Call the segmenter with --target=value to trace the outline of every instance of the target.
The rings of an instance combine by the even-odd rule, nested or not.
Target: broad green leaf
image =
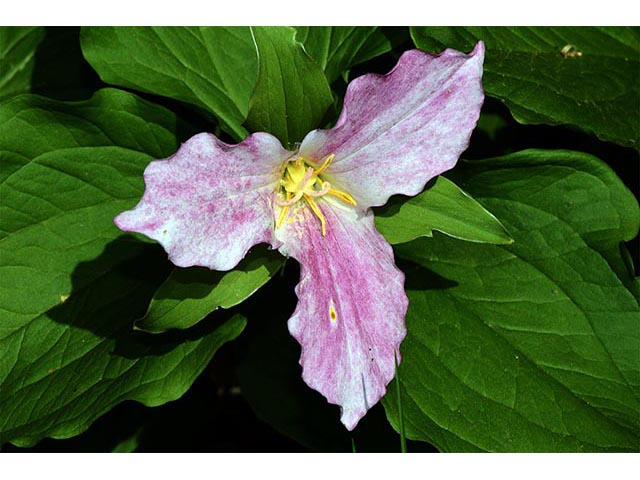
[[[155,337],[132,330],[133,321],[143,314],[165,271],[166,257],[159,247],[134,240],[114,227],[113,216],[137,203],[143,189],[142,172],[150,160],[167,156],[177,149],[176,129],[179,123],[171,112],[124,92],[105,89],[86,102],[66,103],[33,96],[20,96],[0,106],[0,198],[0,315],[0,441],[29,446],[44,436],[64,438],[83,432],[95,419],[123,400],[134,399],[149,405],[158,405],[182,396],[210,360],[217,347],[241,333],[245,319],[235,318],[217,325],[209,323],[191,334]]]
[[[56,102],[37,96],[17,98],[3,104],[0,119],[0,185],[3,200],[0,206],[0,239],[10,233],[59,214],[77,205],[82,205],[90,199],[57,192],[49,187],[48,172],[55,171],[56,167],[41,166],[33,160],[45,154],[70,148],[82,149],[99,145],[102,149],[95,152],[96,156],[111,158],[113,150],[122,149],[127,158],[121,161],[120,170],[128,171],[129,179],[125,183],[120,177],[120,173],[109,164],[101,164],[97,158],[94,166],[86,162],[76,165],[67,160],[69,170],[76,170],[85,177],[95,177],[96,186],[86,185],[87,195],[94,197],[100,193],[100,189],[112,189],[114,206],[105,205],[94,199],[96,211],[106,208],[115,215],[124,207],[131,206],[143,190],[142,171],[147,162],[154,158],[163,158],[173,154],[179,145],[175,130],[184,127],[176,123],[176,118],[165,109],[118,90],[105,89],[97,93],[90,101],[75,103]],[[118,196],[120,183],[129,187],[123,199]],[[28,173],[18,173],[27,165],[31,169]],[[137,163],[128,164],[129,157],[136,157]],[[117,232],[114,225],[108,224],[112,232]],[[21,178],[11,178],[20,174]]]
[[[397,246],[397,254],[421,265],[405,269],[410,306],[407,317],[408,335],[402,346],[401,387],[407,437],[427,441],[444,451],[636,451],[639,442],[640,378],[639,303],[611,269],[598,250],[603,241],[621,241],[638,231],[638,202],[602,161],[585,154],[563,151],[526,151],[508,156],[471,164],[457,175],[465,180],[461,185],[488,208],[505,224],[515,241],[509,246],[476,245],[440,236]],[[398,430],[395,394],[383,400],[389,418]]]
[[[296,39],[302,43],[307,52],[324,70],[329,83],[333,83],[346,70],[353,66],[388,52],[392,49],[392,41],[385,36],[380,27],[344,26],[312,26],[308,27],[296,27]]]
[[[633,27],[415,27],[410,30],[415,44],[425,51],[435,53],[449,47],[468,52],[479,39],[486,43],[486,56],[483,83],[486,93],[503,101],[509,108],[516,119],[522,123],[561,125],[567,124],[574,125],[603,139],[639,149],[640,145],[640,81],[640,30]]]
[[[489,196],[495,192],[498,196],[508,195],[512,192],[532,198],[549,210],[554,210],[562,221],[570,224],[589,246],[602,255],[609,263],[612,269],[626,286],[637,294],[637,285],[634,286],[635,273],[632,265],[621,251],[621,241],[630,241],[636,237],[640,223],[640,212],[637,201],[631,192],[623,186],[616,174],[602,162],[596,161],[591,156],[569,151],[529,150],[508,155],[511,166],[501,165],[501,171],[515,186],[507,193],[502,185],[489,183],[483,185],[482,195]],[[464,170],[452,170],[450,175],[466,189],[467,185],[466,177],[472,172],[488,170],[494,166],[494,160],[466,162]],[[522,181],[520,172],[533,167],[540,173],[536,183]],[[563,175],[562,181],[557,181],[557,175]],[[564,208],[556,207],[559,200]],[[474,183],[469,183],[469,188],[474,188]],[[547,174],[547,169],[553,173]]]
[[[136,437],[139,441],[145,433],[145,429],[149,424],[149,418],[160,409],[146,407],[136,402],[124,402],[94,422],[85,432],[71,438],[61,439],[43,439],[35,445],[26,447],[19,447],[8,444],[1,445],[2,451],[8,453],[21,452],[38,453],[42,452],[53,453],[65,452],[84,453],[91,453],[123,451],[128,447],[133,447],[133,441]]]
[[[312,129],[320,127],[327,111],[333,102],[331,90],[322,69],[305,51],[301,43],[295,39],[296,31],[290,27],[251,27],[258,53],[260,67],[257,82],[250,103],[249,115],[246,123],[252,131],[265,131],[277,136],[286,147],[300,141]]]
[[[229,308],[242,302],[268,281],[282,265],[284,259],[278,254],[262,248],[251,252],[235,269],[228,272],[219,272],[199,267],[187,268],[176,268],[154,295],[145,317],[136,322],[136,328],[157,334],[172,329],[185,329],[191,327],[211,313],[219,308]]]
[[[13,27],[5,26],[0,28],[0,75],[0,100],[10,97],[17,94],[30,92],[33,72],[35,65],[35,53],[45,34],[45,29],[41,27]]]
[[[376,211],[375,219],[377,228],[391,244],[407,242],[423,236],[432,237],[434,229],[453,237],[473,242],[503,244],[511,243],[512,239],[501,223],[488,211],[451,181],[441,176],[422,193],[403,202],[404,197],[395,197],[386,205]]]
[[[247,134],[246,130],[241,126],[247,116],[250,96],[255,84],[258,68],[255,49],[248,27],[83,27],[81,37],[82,49],[86,58],[106,83],[164,96],[197,106],[216,116],[231,135],[240,140]]]

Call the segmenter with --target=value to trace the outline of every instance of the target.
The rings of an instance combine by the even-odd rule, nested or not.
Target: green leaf
[[[259,71],[258,80],[251,98],[249,114],[246,124],[252,131],[265,131],[277,136],[286,147],[300,141],[308,132],[320,126],[329,108],[333,102],[331,90],[322,69],[305,51],[301,43],[295,40],[296,30],[289,27],[251,27],[258,53],[259,63]]]
[[[164,96],[200,107],[216,116],[231,135],[240,140],[247,134],[246,130],[241,126],[247,116],[250,96],[255,84],[258,68],[255,49],[248,27],[86,27],[82,29],[81,40],[84,55],[106,83]]]
[[[533,199],[548,210],[554,210],[561,220],[570,224],[586,243],[606,259],[612,269],[629,289],[637,292],[633,267],[621,251],[621,241],[630,241],[636,237],[640,223],[640,209],[634,196],[620,181],[616,174],[603,163],[590,156],[571,151],[526,150],[506,156],[513,164],[508,167],[501,165],[501,171],[515,184],[508,193],[500,183],[488,183],[483,185],[482,195],[487,196],[493,195],[502,196],[515,192],[516,196],[525,195]],[[494,160],[466,162],[464,170],[451,170],[451,176],[465,188],[475,188],[473,183],[466,180],[470,173],[484,171],[493,167]],[[534,167],[540,173],[535,183],[522,179],[519,172]],[[562,181],[556,181],[559,174],[563,176]],[[564,208],[558,208],[557,202]],[[554,173],[547,174],[547,170]]]
[[[137,157],[137,163],[128,165],[125,160],[119,169],[129,172],[129,177],[136,187],[130,185],[125,198],[111,211],[117,213],[119,208],[132,205],[143,189],[142,171],[150,158],[163,158],[173,154],[179,145],[175,130],[184,128],[171,113],[160,107],[118,90],[106,89],[99,91],[90,101],[75,103],[57,102],[34,96],[15,99],[3,104],[0,119],[0,185],[3,201],[0,205],[0,239],[8,233],[30,225],[35,221],[48,218],[76,203],[81,204],[86,199],[65,195],[56,198],[54,190],[49,189],[47,172],[56,168],[41,166],[35,159],[45,154],[70,148],[103,147],[95,153],[109,158],[110,149],[123,149],[125,155]],[[87,163],[76,165],[69,162],[69,169],[83,169],[82,174],[92,178],[99,171],[104,175],[105,188],[109,186],[113,177],[120,178],[114,168],[96,161],[94,169]],[[29,174],[20,173],[21,178],[15,180],[29,183],[31,188],[26,192],[23,185],[13,186],[10,177],[26,166],[43,173],[37,174],[31,169]],[[100,188],[86,185],[87,195],[95,197]],[[105,208],[96,201],[95,209]],[[113,194],[118,193],[118,187],[113,185]],[[94,178],[94,182],[100,183],[101,178]],[[111,224],[112,232],[118,232]]]
[[[597,249],[615,238],[619,242],[638,231],[638,204],[614,173],[598,159],[582,153],[563,151],[527,151],[469,165],[457,174],[466,179],[462,186],[495,213],[507,227],[516,241],[508,246],[476,245],[440,236],[397,246],[397,254],[421,265],[405,268],[410,305],[407,317],[408,335],[402,346],[401,389],[407,438],[428,441],[444,451],[636,451],[639,442],[640,372],[638,321],[640,312],[638,302],[611,269]],[[383,400],[391,423],[399,430],[395,394]]]
[[[439,176],[424,192],[405,201],[405,197],[395,197],[383,207],[376,210],[375,220],[377,228],[391,244],[407,242],[423,236],[433,237],[433,231],[439,231],[453,237],[473,242],[503,244],[511,243],[512,239],[501,223],[488,211],[466,193],[445,177]]]
[[[0,100],[19,94],[29,92],[31,88],[31,82],[35,64],[35,52],[45,36],[45,29],[41,27],[11,27],[5,26],[0,28],[0,66]]]
[[[251,251],[234,270],[227,272],[219,272],[199,267],[187,268],[176,268],[154,295],[145,317],[136,322],[136,328],[153,333],[158,333],[173,329],[186,329],[194,325],[212,312],[220,308],[229,308],[242,302],[267,282],[282,267],[283,259],[278,253],[262,249]]]
[[[486,43],[485,72],[483,82],[486,93],[503,101],[518,121],[531,124],[574,125],[603,139],[639,149],[640,143],[640,121],[638,114],[640,107],[640,31],[633,27],[418,27],[410,29],[415,45],[433,54],[449,47],[468,52],[479,39]]]
[[[166,269],[166,257],[158,246],[136,241],[119,231],[112,222],[115,215],[137,203],[143,190],[142,172],[150,160],[167,156],[177,148],[177,119],[171,112],[124,92],[105,89],[86,102],[66,103],[33,96],[17,97],[0,106],[0,198],[0,314],[0,441],[29,446],[44,436],[64,438],[83,432],[95,419],[120,402],[131,399],[155,406],[182,396],[209,361],[217,348],[243,331],[245,320],[238,317],[217,325],[209,323],[196,332],[159,338],[131,330],[134,319],[141,316]]]
[[[81,434],[71,438],[63,439],[44,439],[33,446],[23,448],[5,444],[1,445],[3,452],[11,453],[24,451],[31,453],[47,452],[52,453],[58,452],[93,453],[117,451],[123,451],[128,447],[134,447],[133,443],[134,437],[141,441],[150,422],[148,418],[159,410],[147,407],[135,402],[124,402],[97,420],[91,427]]]
[[[386,37],[380,27],[326,26],[312,26],[308,27],[296,27],[296,39],[302,43],[306,51],[324,70],[329,83],[333,83],[346,70],[353,66],[388,52],[392,49],[392,41]]]

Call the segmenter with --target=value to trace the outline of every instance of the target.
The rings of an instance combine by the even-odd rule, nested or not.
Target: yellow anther
[[[322,165],[314,172],[316,175],[320,174],[326,170],[326,169],[330,164],[333,160],[335,156],[335,154],[330,154],[332,155],[327,156]]]
[[[318,176],[328,168],[336,154],[331,154],[325,158],[320,167],[316,169],[308,164],[300,157],[287,162],[284,166],[279,190],[276,194],[275,201],[282,209],[276,222],[276,228],[280,227],[288,217],[289,209],[303,198],[320,221],[322,236],[326,235],[326,220],[320,208],[314,199],[327,195],[332,195],[346,203],[355,206],[356,202],[350,194],[332,188],[331,184]]]
[[[350,194],[331,188],[327,193],[338,198],[346,203],[356,206],[358,204],[357,203]]]
[[[290,207],[289,205],[285,205],[287,206],[283,206],[276,224],[276,228],[279,228],[282,224],[286,217]],[[287,201],[290,200],[290,195],[292,195],[288,192],[285,193],[285,198]]]
[[[320,209],[313,198],[305,193],[304,197],[307,202],[314,213],[319,219],[321,223],[321,231],[323,236],[327,235],[326,234],[326,221],[324,216]]]

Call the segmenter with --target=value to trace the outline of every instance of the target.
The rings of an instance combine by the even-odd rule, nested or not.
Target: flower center
[[[355,206],[356,202],[350,194],[334,189],[329,182],[323,180],[320,176],[327,168],[336,155],[332,154],[325,158],[321,166],[317,169],[307,164],[301,157],[288,161],[285,165],[279,187],[274,199],[282,208],[275,227],[279,228],[288,216],[290,208],[301,200],[305,201],[321,222],[322,236],[326,235],[326,220],[315,199],[327,195],[332,195],[349,204]]]

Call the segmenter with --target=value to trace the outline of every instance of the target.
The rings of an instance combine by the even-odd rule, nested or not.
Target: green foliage
[[[405,269],[410,306],[407,319],[409,333],[401,349],[404,359],[399,369],[407,437],[431,442],[443,451],[578,451],[637,450],[640,373],[638,322],[640,315],[638,301],[611,270],[599,250],[604,245],[632,238],[638,231],[638,205],[632,195],[602,162],[588,155],[565,151],[527,151],[501,158],[477,162],[457,174],[466,179],[462,185],[501,219],[515,240],[511,246],[476,245],[441,237],[400,245],[396,253],[420,265]],[[398,428],[395,394],[387,397],[384,403],[391,422]]]
[[[69,104],[26,95],[5,103],[0,109],[1,206],[0,271],[0,441],[28,445],[45,436],[66,437],[80,433],[98,417],[124,399],[134,399],[153,406],[178,398],[187,390],[220,345],[240,334],[245,320],[237,316],[219,325],[208,324],[200,332],[156,340],[132,331],[133,320],[141,315],[164,273],[164,257],[157,249],[123,235],[113,224],[113,216],[136,203],[142,191],[142,171],[151,158],[166,156],[177,148],[175,116],[163,108],[116,90],[103,90],[86,102]]]
[[[17,94],[29,92],[35,63],[35,53],[45,34],[43,27],[0,27],[0,34],[0,80],[0,101]]]
[[[292,147],[295,142],[299,142],[310,131],[321,126],[327,111],[334,101],[327,79],[319,65],[306,53],[301,43],[296,40],[296,30],[288,27],[253,27],[252,31],[257,49],[260,66],[258,78],[251,100],[247,126],[254,131],[266,131],[278,137],[284,145]]]
[[[158,333],[173,329],[184,329],[189,328],[220,307],[225,309],[237,305],[250,296],[273,276],[282,265],[283,259],[279,254],[265,249],[256,249],[247,255],[235,269],[228,272],[219,272],[200,267],[184,268],[176,268],[155,293],[145,317],[136,322],[136,328],[153,333]]]
[[[296,27],[296,39],[301,42],[309,55],[323,68],[329,83],[333,83],[346,70],[353,66],[390,51],[392,47],[392,41],[385,35],[380,27],[324,26],[314,26],[310,27]]]
[[[216,116],[230,135],[240,140],[247,134],[246,130],[241,126],[247,115],[250,97],[257,74],[257,59],[249,28],[245,27],[84,27],[81,37],[83,54],[106,83],[164,96],[197,106]]]
[[[512,239],[501,223],[480,204],[449,180],[440,176],[424,192],[412,198],[395,197],[383,207],[377,210],[375,218],[377,228],[391,244],[403,243],[424,236],[433,237],[433,231],[439,231],[453,237],[473,242],[501,244],[511,243]]]
[[[631,27],[412,27],[411,33],[416,45],[427,52],[437,53],[447,47],[469,52],[479,39],[487,45],[483,83],[487,94],[498,98],[508,106],[516,119],[523,123],[560,125],[571,124],[593,133],[602,139],[640,149],[640,81],[640,30]]]
[[[1,162],[0,181],[5,182],[9,176],[33,162],[37,157],[58,150],[96,146],[107,147],[119,147],[155,158],[161,158],[171,155],[179,145],[176,135],[178,129],[183,127],[176,123],[176,117],[166,109],[118,90],[106,89],[97,93],[91,101],[78,103],[55,102],[38,96],[23,97],[9,101],[2,105],[0,131],[0,158]],[[12,191],[4,184],[2,207],[7,207],[6,195],[20,196],[25,192]],[[47,211],[47,201],[43,200],[33,214]],[[2,221],[7,223],[7,215],[11,215],[11,208],[2,212]],[[51,192],[46,190],[36,189],[35,195],[46,196]],[[141,193],[143,183],[141,178],[135,178]],[[25,221],[31,221],[25,213],[22,217]],[[135,174],[142,170],[139,166]]]

